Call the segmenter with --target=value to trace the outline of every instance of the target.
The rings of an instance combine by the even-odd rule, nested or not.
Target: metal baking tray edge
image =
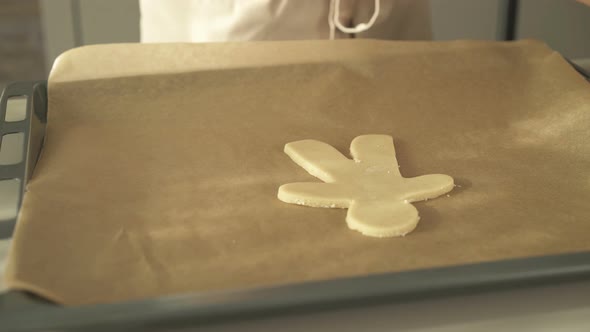
[[[10,84],[5,88],[0,96],[0,144],[1,146],[3,136],[9,134],[24,133],[24,156],[19,163],[10,165],[0,165],[0,180],[19,180],[19,193],[17,211],[20,210],[21,201],[26,189],[26,184],[34,169],[37,160],[40,154],[45,134],[45,128],[47,120],[47,88],[46,81],[36,81],[34,82],[18,82]],[[26,115],[24,120],[13,122],[5,122],[6,116],[8,100],[13,97],[26,97]],[[0,221],[0,239],[11,238],[17,218],[16,215],[13,219]]]
[[[267,318],[290,314],[315,312],[373,305],[399,303],[423,299],[457,295],[590,280],[590,252],[576,253],[490,262],[466,265],[363,276],[245,290],[236,290],[178,295],[131,302],[73,307],[61,307],[24,292],[12,291],[0,295],[0,331],[28,331],[41,329],[66,331],[81,330],[85,331],[102,330],[155,330],[206,326],[215,324]],[[21,193],[24,195],[26,182],[33,170],[42,146],[47,115],[47,86],[45,81],[13,83],[5,88],[0,100],[0,134],[25,132],[26,160],[16,165],[0,166],[0,179],[19,179],[21,183]],[[8,97],[27,95],[27,117],[24,121],[9,123],[3,122]],[[17,220],[11,220],[8,227],[0,227],[0,238],[9,236]],[[590,81],[590,75],[572,64],[578,72]]]

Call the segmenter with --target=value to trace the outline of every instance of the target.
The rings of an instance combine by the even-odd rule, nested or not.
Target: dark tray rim
[[[138,331],[209,326],[216,324],[238,323],[245,320],[275,318],[287,315],[313,313],[386,304],[398,304],[412,301],[504,290],[509,290],[577,282],[590,281],[590,251],[577,253],[498,261],[483,263],[346,278],[246,290],[235,290],[179,295],[129,302],[71,307],[61,307],[36,299],[29,299],[29,305],[0,310],[0,330],[20,331],[39,330],[113,330]],[[15,296],[9,292],[5,297]],[[0,297],[0,309],[3,301]]]

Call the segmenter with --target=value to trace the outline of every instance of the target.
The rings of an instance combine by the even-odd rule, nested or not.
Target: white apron
[[[212,42],[258,40],[322,39],[336,38],[365,38],[411,40],[422,40],[431,38],[430,10],[428,0],[243,0],[140,0],[141,16],[141,42]]]

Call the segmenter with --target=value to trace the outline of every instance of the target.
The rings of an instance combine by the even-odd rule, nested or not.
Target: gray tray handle
[[[32,174],[42,147],[47,119],[47,90],[45,81],[37,81],[35,82],[23,82],[11,83],[5,88],[0,97],[0,146],[2,143],[2,137],[7,134],[20,133],[24,133],[24,147],[25,151],[23,160],[16,164],[8,165],[0,165],[0,180],[6,180],[17,179],[20,183],[17,211],[19,211],[27,183]],[[26,115],[24,120],[12,122],[5,122],[6,116],[8,100],[13,97],[26,97]],[[0,222],[0,239],[11,237],[16,223],[16,217],[12,219]]]

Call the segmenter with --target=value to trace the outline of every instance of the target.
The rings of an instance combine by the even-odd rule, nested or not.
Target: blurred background
[[[0,88],[9,81],[45,79],[56,56],[70,48],[89,44],[139,41],[139,23],[140,17],[138,0],[1,0],[0,5]],[[570,59],[575,59],[586,67],[590,67],[590,8],[571,0],[520,0],[516,1],[502,0],[431,0],[434,40],[469,39],[503,40],[510,31],[506,31],[507,24],[511,20],[508,14],[510,4],[518,4],[513,34],[515,39],[532,38],[543,40]]]
[[[41,27],[41,16],[39,3],[35,0],[4,0],[0,2],[0,88],[10,81],[39,79],[45,76],[46,70],[44,44],[42,40]]]

